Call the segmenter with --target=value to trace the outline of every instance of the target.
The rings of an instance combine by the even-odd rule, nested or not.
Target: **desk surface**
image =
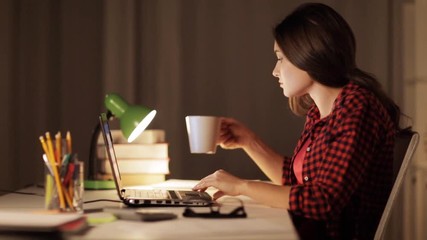
[[[295,229],[289,216],[287,211],[268,207],[258,204],[250,199],[243,197],[239,197],[244,203],[248,218],[242,219],[212,219],[186,218],[182,216],[184,209],[181,207],[162,207],[161,210],[172,212],[178,215],[178,219],[155,222],[143,222],[120,220],[107,223],[99,224],[92,228],[82,237],[73,237],[72,239],[171,239],[183,239],[187,237],[191,237],[191,239],[298,239]],[[42,196],[15,194],[8,194],[0,197],[0,210],[15,210],[26,211],[38,209],[42,209],[44,200]],[[118,199],[117,192],[113,190],[90,191],[86,190],[84,195],[85,201],[100,199]],[[155,186],[156,188],[171,187],[182,189],[194,186],[195,182],[186,180],[171,180]],[[89,203],[84,205],[85,211],[95,211],[104,207],[121,206],[121,203],[103,202],[97,202],[95,203]],[[33,187],[21,190],[25,192],[43,193],[42,189]]]

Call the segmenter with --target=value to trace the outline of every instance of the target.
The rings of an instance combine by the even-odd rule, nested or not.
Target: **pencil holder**
[[[49,210],[71,211],[76,212],[83,212],[83,198],[84,188],[83,183],[84,169],[83,162],[77,159],[76,155],[65,155],[61,164],[56,163],[52,164],[45,160],[44,160],[45,164],[45,208]],[[46,155],[43,155],[43,158],[46,159]]]

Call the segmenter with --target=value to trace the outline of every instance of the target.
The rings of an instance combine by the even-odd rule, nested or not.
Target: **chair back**
[[[381,218],[375,235],[375,240],[379,240],[383,238],[385,227],[389,219],[390,215],[392,209],[397,196],[400,190],[405,176],[419,141],[419,133],[407,129],[400,131],[396,136],[394,149],[393,172],[393,186]]]

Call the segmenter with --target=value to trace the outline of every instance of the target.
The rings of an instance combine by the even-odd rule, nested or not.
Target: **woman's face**
[[[287,97],[294,97],[301,96],[308,93],[309,89],[313,84],[312,78],[308,74],[308,73],[300,69],[295,66],[288,60],[280,49],[277,43],[274,41],[274,51],[277,57],[277,61],[272,73],[274,77],[278,78],[280,86],[283,90],[283,94]]]

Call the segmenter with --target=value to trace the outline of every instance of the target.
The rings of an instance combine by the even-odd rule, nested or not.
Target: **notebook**
[[[113,143],[113,139],[111,133],[109,124],[105,113],[101,113],[99,117],[100,124],[107,154],[111,167],[118,195],[124,204],[135,207],[150,206],[150,205],[157,206],[206,206],[214,203],[211,197],[208,193],[188,190],[147,189],[129,188],[122,186],[119,167],[115,153]]]

